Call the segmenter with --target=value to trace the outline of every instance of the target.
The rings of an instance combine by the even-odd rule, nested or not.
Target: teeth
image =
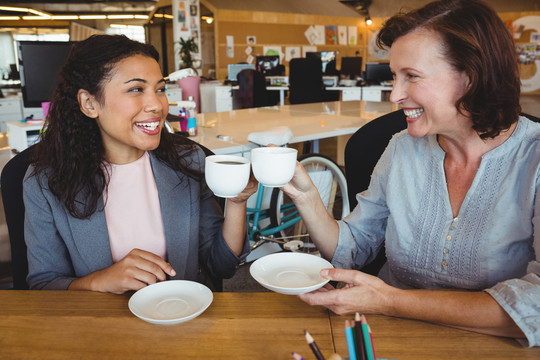
[[[159,125],[159,121],[157,122],[150,122],[140,123],[136,123],[136,126],[144,128],[150,130],[155,130]]]
[[[409,118],[414,118],[418,117],[424,112],[423,108],[417,108],[419,109],[407,110],[404,109],[404,111],[405,115]]]

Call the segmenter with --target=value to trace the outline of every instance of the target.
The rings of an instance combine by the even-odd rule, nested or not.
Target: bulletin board
[[[247,14],[243,20],[240,16],[234,19],[216,17],[217,24],[216,29],[216,56],[217,76],[219,80],[225,78],[228,64],[253,61],[256,56],[265,55],[270,48],[280,55],[280,63],[284,65],[288,75],[288,63],[292,58],[304,56],[305,49],[312,51],[338,51],[337,64],[340,64],[341,56],[364,56],[365,50],[365,26],[359,18],[328,17],[320,16],[310,21],[306,21],[305,16],[279,14],[279,22],[263,21],[257,21],[258,16]],[[307,35],[311,27],[317,27],[318,30],[322,30],[323,41],[313,44],[308,39]],[[350,30],[354,36],[354,44],[350,44],[348,34]]]
[[[516,43],[516,51],[518,56],[518,60],[522,85],[522,93],[536,94],[540,94],[540,16],[536,15],[529,15],[517,19],[511,22],[513,36]]]

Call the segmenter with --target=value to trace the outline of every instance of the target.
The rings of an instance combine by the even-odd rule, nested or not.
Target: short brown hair
[[[395,15],[387,20],[378,34],[377,43],[380,47],[390,47],[396,39],[416,30],[425,29],[440,34],[443,40],[443,51],[448,61],[456,70],[465,72],[470,80],[470,86],[464,95],[456,102],[456,109],[470,112],[473,122],[473,128],[483,138],[494,137],[517,121],[521,110],[519,102],[520,92],[520,80],[515,45],[510,33],[495,11],[481,0],[444,0],[430,3],[419,9]]]

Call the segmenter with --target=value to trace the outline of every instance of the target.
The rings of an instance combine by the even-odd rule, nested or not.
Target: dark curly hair
[[[105,173],[109,167],[104,157],[105,151],[100,131],[95,120],[81,113],[77,97],[79,89],[85,89],[101,103],[105,102],[103,96],[104,85],[110,80],[112,70],[119,61],[135,55],[144,55],[159,61],[159,55],[153,46],[134,41],[122,35],[94,35],[87,39],[73,44],[65,64],[59,72],[59,80],[54,91],[45,125],[46,129],[43,133],[33,152],[32,161],[34,168],[33,176],[37,174],[42,187],[45,179],[50,190],[65,206],[71,215],[78,218],[88,218],[97,210],[98,202],[108,184],[108,177]],[[174,169],[181,171],[189,176],[200,180],[202,176],[198,170],[191,169],[184,159],[186,155],[195,150],[194,146],[181,144],[163,128],[159,146],[154,152],[159,159]],[[80,203],[81,195],[84,201]]]
[[[399,38],[416,30],[423,29],[439,33],[443,40],[443,49],[446,59],[456,70],[465,72],[470,80],[470,87],[456,103],[456,107],[459,111],[464,110],[471,115],[474,129],[482,139],[496,137],[503,130],[507,129],[518,120],[521,109],[519,102],[520,92],[520,78],[514,42],[509,31],[493,9],[480,0],[444,0],[430,3],[419,9],[395,15],[387,20],[377,36],[378,47],[389,47]]]

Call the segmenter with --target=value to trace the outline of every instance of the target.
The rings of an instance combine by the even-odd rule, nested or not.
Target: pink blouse
[[[167,254],[165,234],[157,188],[153,174],[149,155],[146,151],[143,156],[132,163],[119,165],[111,164],[111,176],[108,187],[108,192],[103,196],[106,202],[105,211],[111,250],[114,262],[118,262],[128,254],[134,248],[145,250],[161,257],[166,260]]]

